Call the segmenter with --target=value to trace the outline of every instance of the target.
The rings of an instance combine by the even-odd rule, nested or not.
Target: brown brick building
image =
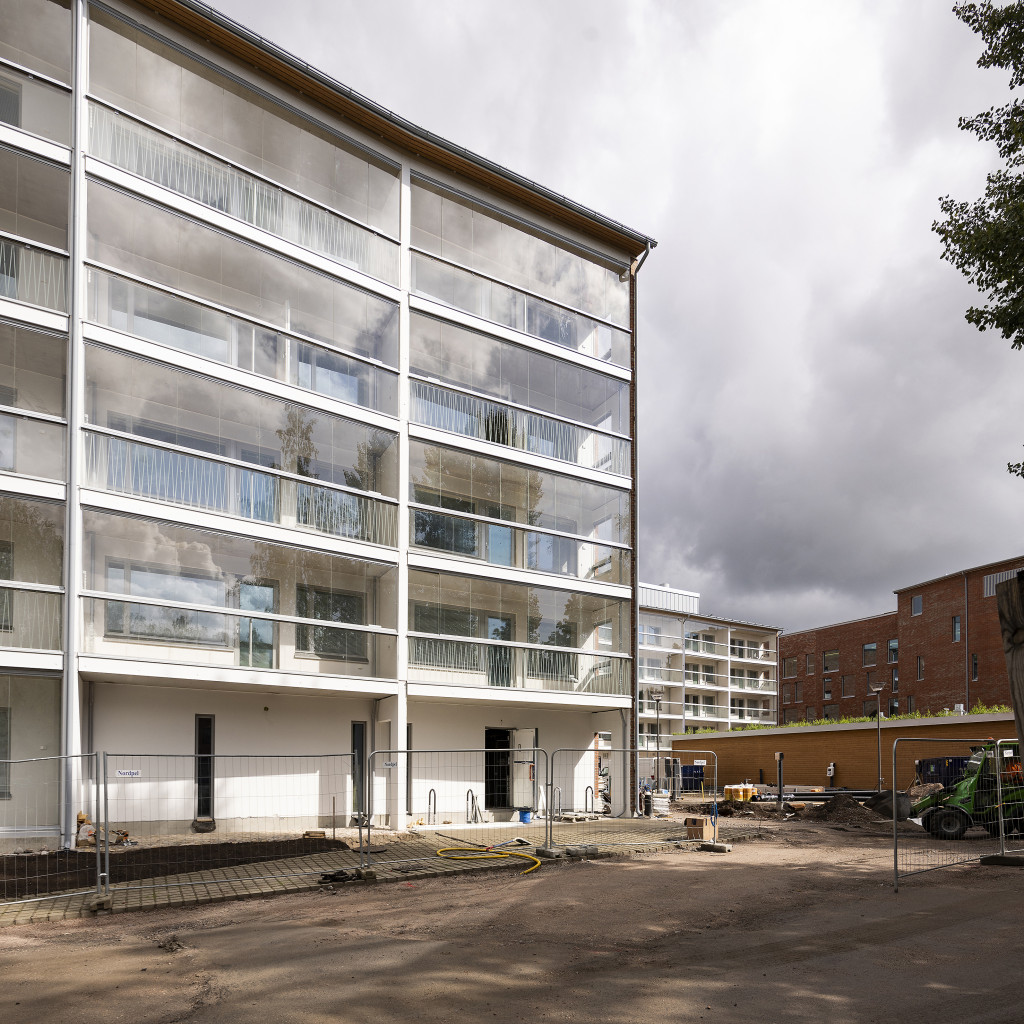
[[[994,585],[1024,568],[1024,556],[968,569],[896,590],[897,611],[779,636],[780,684],[780,725],[799,720],[873,714],[877,700],[870,687],[882,683],[882,711],[886,714],[971,707],[979,702],[989,705],[1009,702],[1009,686],[1001,644]]]

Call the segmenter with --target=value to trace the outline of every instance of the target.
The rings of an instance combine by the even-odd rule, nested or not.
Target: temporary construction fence
[[[99,890],[101,869],[98,849],[94,846],[88,850],[76,848],[77,825],[71,823],[69,807],[96,821],[98,817],[101,791],[99,757],[95,754],[74,756],[54,756],[35,759],[0,761],[0,904],[36,899],[50,893],[68,895]]]
[[[303,887],[323,875],[384,864],[390,869],[437,858],[444,849],[624,848],[716,838],[716,815],[689,824],[678,816],[658,816],[668,791],[636,789],[638,750],[593,747],[553,751],[520,746],[498,749],[373,751],[364,769],[353,754],[294,755],[98,754],[0,763],[0,848],[4,886],[1,903],[95,893],[101,900],[119,892],[142,906],[155,890],[194,890],[207,885],[241,893],[255,880],[277,879],[274,888]],[[704,759],[707,797],[714,811],[717,769],[713,752],[687,752],[686,759]]]
[[[900,880],[906,876],[971,861],[1024,846],[1020,833],[1024,828],[1024,780],[1021,776],[1020,749],[1017,740],[927,738],[919,739],[900,737],[894,742],[892,755],[894,784],[893,833],[894,888],[898,891]],[[905,796],[906,804],[900,808],[901,795]]]

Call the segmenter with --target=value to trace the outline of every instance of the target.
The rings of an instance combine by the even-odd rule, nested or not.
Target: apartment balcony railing
[[[629,367],[630,340],[628,332],[474,272],[453,265],[428,255],[413,251],[412,256],[413,291],[425,297],[539,339],[625,367]]]
[[[202,606],[130,595],[111,597],[88,593],[83,597],[84,647],[85,653],[159,661],[194,663],[296,672],[394,679],[397,673],[395,632],[354,623],[338,623],[278,614],[253,614],[252,609]]]
[[[731,689],[770,694],[777,694],[777,683],[772,680],[767,680],[731,679]]]
[[[332,347],[314,344],[186,298],[111,273],[94,266],[88,269],[88,318],[100,325],[251,373],[290,384],[319,395],[368,408],[393,416],[398,415],[397,373]]]
[[[764,722],[773,721],[776,716],[775,710],[767,709],[730,708],[729,713],[730,720],[735,721],[749,721]]]
[[[748,646],[741,648],[737,646],[730,646],[730,657],[736,659],[743,659],[761,661],[772,661],[776,660],[776,652],[770,649],[765,650]]]
[[[253,468],[244,463],[196,456],[178,448],[165,448],[93,430],[84,433],[86,461],[85,483],[90,487],[259,521],[312,530],[320,533],[394,547],[397,543],[397,504],[342,489],[311,483],[300,477]]]
[[[65,434],[65,425],[50,418],[44,418],[11,410],[0,412],[0,472],[11,472],[51,480],[63,481],[66,475]]]
[[[547,417],[499,402],[488,400],[413,378],[410,382],[412,421],[429,427],[500,444],[570,463],[625,476],[629,474],[630,441],[565,421]]]
[[[696,719],[724,719],[728,717],[728,710],[726,707],[717,705],[698,705],[686,703],[685,708],[685,717],[687,720]]]
[[[597,543],[591,540],[527,528],[505,521],[476,516],[457,516],[421,506],[412,508],[410,519],[411,541],[414,547],[473,559],[497,565],[531,569],[584,579],[626,585],[630,579],[630,551],[624,547]]]
[[[89,141],[90,155],[201,204],[395,286],[399,279],[399,243],[238,167],[177,140],[105,106],[92,102],[89,111],[90,130]]]
[[[697,687],[726,688],[729,684],[729,677],[723,674],[691,674],[687,672],[685,679],[686,688]]]
[[[30,584],[0,585],[0,647],[39,651],[62,651],[63,595],[52,590],[35,589]]]
[[[63,256],[15,239],[0,237],[0,297],[10,299],[55,311],[62,314],[67,314],[67,292],[68,258]]]
[[[729,645],[715,641],[709,641],[688,637],[685,640],[685,651],[689,653],[694,653],[708,655],[718,658],[724,658],[728,656],[729,650]]]
[[[628,696],[630,691],[630,659],[610,657],[554,648],[527,647],[508,643],[413,636],[408,638],[410,680],[460,686],[511,688],[602,695]]]

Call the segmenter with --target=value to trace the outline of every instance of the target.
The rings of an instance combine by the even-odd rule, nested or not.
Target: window
[[[785,683],[787,684],[783,684],[782,691],[783,703],[792,703],[792,684]]]
[[[952,617],[952,642],[959,642],[961,638],[961,618],[958,614]]]
[[[178,607],[166,607],[160,604],[139,604],[107,600],[105,632],[109,636],[183,643],[204,646],[228,646],[228,622],[225,616]],[[162,567],[111,559],[106,565],[106,588],[109,593],[129,595],[162,601],[225,607],[227,599],[227,585],[223,576],[212,576],[186,569]]]
[[[917,656],[917,680],[924,680],[924,660],[923,656]]]
[[[887,661],[890,663],[894,663],[898,661],[898,639],[889,639],[887,647]]]
[[[843,675],[841,678],[841,691],[842,697],[851,697],[855,695],[855,689],[853,677],[848,675]]]
[[[795,701],[798,702],[801,700],[801,685],[799,681],[794,684],[794,693]]]
[[[823,699],[827,701],[832,699],[832,680],[830,677],[826,677],[823,681]]]
[[[827,720],[837,719],[840,717],[839,710],[839,705],[835,704],[828,704],[823,706],[822,713],[822,719]]]
[[[9,761],[11,757],[10,730],[10,707],[0,707],[0,799],[10,799],[11,795],[10,788],[10,768]]]
[[[789,657],[784,659],[783,660],[783,678],[794,678],[797,674],[797,657]]]
[[[978,658],[977,654],[971,654],[971,680],[976,682],[978,679]]]
[[[812,706],[808,706],[805,711],[805,721],[814,721],[817,717],[816,713],[816,709]]]
[[[862,667],[872,667],[876,665],[877,651],[877,643],[870,643],[862,645]]]
[[[806,674],[814,674],[815,670],[815,658],[814,654],[806,654]]]
[[[907,698],[907,713],[913,713],[915,709],[915,699],[912,695]]]
[[[898,685],[899,679],[898,672],[898,668],[893,668],[891,675],[891,688],[893,693],[898,692]]]
[[[877,685],[877,672],[872,670],[866,671],[866,683],[869,693],[873,686]]]
[[[299,617],[322,620],[326,622],[363,624],[365,620],[364,611],[365,595],[300,586],[296,591],[296,613]],[[367,661],[367,634],[363,632],[308,625],[296,625],[296,648],[300,651],[347,661]]]
[[[922,595],[914,595],[911,599],[911,612],[912,616],[917,616],[922,614],[923,610],[923,599]]]
[[[900,713],[899,704],[899,698],[890,698],[888,705],[888,716],[892,717]]]
[[[873,717],[877,714],[878,704],[877,700],[866,700],[862,702],[862,714],[866,717]]]
[[[783,724],[793,724],[799,720],[799,714],[798,709],[786,709],[783,714]]]
[[[640,644],[647,646],[661,646],[662,630],[660,626],[641,623],[639,628],[640,634]]]
[[[839,668],[839,650],[831,650],[823,653],[822,663],[823,665],[823,672],[837,672]]]

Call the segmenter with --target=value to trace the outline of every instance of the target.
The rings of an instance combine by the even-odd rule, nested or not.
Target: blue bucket
[[[519,821],[524,824],[529,824],[532,820],[532,811],[529,809],[519,809]]]

